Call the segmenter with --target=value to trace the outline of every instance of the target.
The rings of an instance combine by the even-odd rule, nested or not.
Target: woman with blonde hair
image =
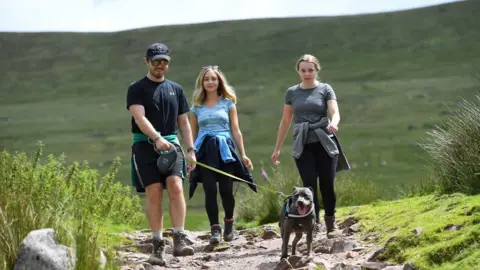
[[[217,66],[204,66],[201,70],[196,80],[196,86],[193,96],[193,104],[190,116],[197,161],[245,180],[253,191],[257,192],[252,176],[248,170],[253,170],[252,163],[245,153],[242,134],[239,125],[236,104],[237,99],[233,88],[229,85],[225,76]],[[235,201],[233,193],[233,182],[238,180],[201,166],[197,165],[191,173],[189,197],[192,197],[198,182],[202,182],[205,195],[205,208],[210,222],[211,230],[210,244],[219,244],[222,229],[219,223],[217,199],[217,181],[222,204],[225,212],[223,237],[224,241],[232,241],[234,234],[234,213]],[[235,144],[238,148],[239,156],[236,152]]]
[[[318,60],[314,55],[306,54],[299,58],[296,64],[296,70],[300,78],[301,82],[288,88],[284,97],[283,114],[279,126],[275,148],[271,158],[274,165],[279,165],[278,156],[293,118],[294,120],[294,128],[292,154],[303,183],[304,187],[311,187],[313,191],[316,217],[316,223],[320,224],[317,182],[318,181],[325,211],[324,220],[328,234],[335,230],[335,218],[336,196],[334,186],[336,172],[343,170],[349,170],[350,166],[343,152],[336,134],[340,120],[340,115],[335,92],[331,86],[318,80],[318,73],[321,68]]]

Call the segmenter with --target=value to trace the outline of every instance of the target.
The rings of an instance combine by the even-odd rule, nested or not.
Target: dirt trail
[[[151,235],[148,231],[143,231],[126,234],[126,236],[134,241],[135,245],[121,247],[118,253],[123,270],[132,269],[183,269],[187,270],[194,269],[224,269],[233,270],[266,269],[333,269],[337,270],[344,269],[383,269],[388,270],[399,269],[414,269],[413,265],[409,264],[397,266],[375,260],[376,255],[382,251],[382,247],[378,247],[362,243],[356,234],[360,228],[354,217],[350,217],[338,224],[338,230],[327,238],[324,227],[315,235],[312,246],[312,252],[309,257],[302,255],[306,248],[304,235],[298,246],[297,256],[291,256],[291,250],[289,245],[289,260],[280,260],[282,240],[277,232],[278,228],[274,226],[265,226],[255,229],[237,231],[234,240],[229,243],[221,243],[213,248],[208,242],[210,232],[187,232],[195,251],[194,256],[178,257],[172,257],[172,243],[167,244],[165,258],[167,265],[163,267],[149,265],[146,261],[152,248],[150,241]],[[171,237],[171,232],[165,231],[164,236]],[[293,233],[290,239],[290,244],[294,237]],[[319,266],[325,268],[314,268]]]

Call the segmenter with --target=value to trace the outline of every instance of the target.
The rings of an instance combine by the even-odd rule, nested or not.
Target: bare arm
[[[239,123],[238,118],[237,109],[235,105],[234,104],[231,108],[229,113],[230,117],[230,121],[232,134],[239,149],[239,150],[241,157],[245,157],[246,155],[243,142],[243,137],[241,131],[239,127]]]
[[[330,117],[332,125],[338,126],[337,125],[339,124],[340,120],[340,115],[337,101],[332,99],[327,101],[328,113]]]
[[[185,113],[178,116],[177,123],[178,126],[182,136],[187,146],[187,148],[193,147],[192,131],[191,128],[190,123],[188,119],[188,115],[189,114]]]
[[[277,152],[279,151],[283,144],[288,131],[290,127],[293,116],[293,110],[291,105],[285,104],[284,103],[283,113],[281,121],[279,127],[277,135],[277,140],[274,151]]]
[[[139,105],[135,104],[130,106],[129,109],[136,123],[142,132],[149,137],[152,141],[159,137],[158,133],[150,122],[146,117],[145,114],[145,110],[143,105]]]
[[[190,121],[192,133],[193,141],[195,141],[198,135],[198,133],[199,129],[197,116],[192,112],[190,114]]]

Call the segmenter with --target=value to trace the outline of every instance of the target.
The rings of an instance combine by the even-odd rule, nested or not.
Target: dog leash
[[[249,184],[251,184],[264,189],[271,192],[276,194],[280,196],[287,197],[289,197],[279,191],[274,190],[264,186],[259,185],[255,183],[252,183],[240,178],[223,171],[220,170],[210,166],[198,161],[194,160],[190,158],[186,157],[189,161],[196,163],[198,165],[224,175]]]

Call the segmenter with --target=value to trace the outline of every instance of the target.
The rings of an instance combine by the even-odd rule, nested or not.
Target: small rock
[[[386,267],[386,264],[381,262],[364,262],[360,263],[360,265],[363,269],[370,270],[378,270],[382,269]]]
[[[414,228],[416,229],[412,230],[412,233],[417,234],[415,235],[420,236],[424,229],[421,227],[417,227],[419,228]]]
[[[359,230],[359,225],[360,227],[359,223],[355,223],[357,224],[354,224],[348,228],[353,232],[358,232]]]
[[[290,265],[291,264],[293,266],[295,266],[297,263],[298,262],[302,259],[302,257],[298,255],[292,255],[288,257],[288,261]]]
[[[136,270],[146,270],[144,266],[145,265],[140,264],[138,265],[133,269]]]
[[[205,233],[207,234],[202,234],[197,236],[197,239],[204,240],[209,240],[211,236],[210,233]]]
[[[354,251],[350,251],[346,253],[345,257],[348,258],[354,258],[359,256],[359,253]]]
[[[142,253],[146,253],[147,254],[151,253],[153,249],[153,245],[151,244],[140,244],[135,247]]]
[[[348,216],[343,222],[339,224],[339,228],[342,229],[347,228],[358,222],[354,216]]]
[[[331,253],[341,253],[351,251],[356,247],[360,246],[360,244],[358,242],[354,241],[348,241],[341,239],[340,240],[336,240],[333,244],[331,248]]]
[[[311,257],[303,257],[298,261],[297,260],[296,264],[292,264],[294,268],[295,269],[305,267],[311,262],[313,261],[313,258]]]
[[[292,265],[288,262],[288,260],[284,258],[284,259],[281,260],[279,264],[278,264],[274,270],[286,270],[293,269]]]
[[[459,229],[460,229],[461,226],[453,225],[454,224],[450,224],[446,226],[445,225],[444,230],[451,231],[455,231]]]
[[[212,259],[212,255],[210,254],[208,254],[202,257],[203,262],[204,261],[210,261]]]
[[[169,263],[173,264],[176,263],[180,263],[180,259],[176,257],[172,257],[169,261]]]
[[[265,229],[263,235],[262,234],[262,239],[267,240],[275,238],[279,238],[280,237],[279,234],[278,234],[273,230],[269,230]]]
[[[201,266],[201,269],[213,269],[214,265],[214,262],[208,262],[204,264]]]
[[[332,270],[362,270],[362,267],[358,265],[349,265],[342,262],[343,263],[338,263],[334,265],[331,269]]]

